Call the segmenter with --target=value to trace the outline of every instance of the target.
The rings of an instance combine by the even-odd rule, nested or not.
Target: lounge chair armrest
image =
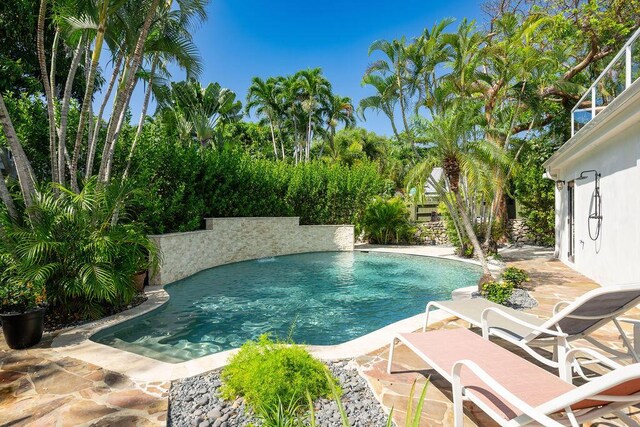
[[[635,326],[640,326],[640,319],[627,318],[623,318],[619,317],[616,319],[620,322],[629,323]]]
[[[561,310],[570,304],[570,302],[564,301],[560,301],[554,305],[552,312],[554,316],[555,315],[558,314]]]
[[[486,308],[481,315],[481,320],[483,337],[488,338],[490,333],[489,315],[493,313],[514,323],[527,327],[534,331],[547,334],[556,337],[566,338],[568,335],[560,331],[543,328],[537,325],[532,324],[514,316],[502,310],[495,308]]]
[[[545,426],[558,427],[563,425],[523,401],[508,390],[501,384],[493,378],[477,364],[470,360],[460,360],[453,365],[452,372],[452,383],[454,394],[454,406],[457,402],[461,402],[463,398],[464,386],[461,381],[461,372],[464,367],[469,369],[494,392],[502,399],[518,408],[525,414],[534,420]]]
[[[622,365],[605,356],[598,351],[588,348],[573,348],[566,353],[563,361],[560,362],[565,364],[565,372],[568,377],[564,379],[572,383],[572,367],[580,377],[589,382],[591,379],[584,374],[581,364],[578,359],[579,354],[585,355],[591,361],[597,362],[607,367],[612,370],[614,370],[622,367]]]

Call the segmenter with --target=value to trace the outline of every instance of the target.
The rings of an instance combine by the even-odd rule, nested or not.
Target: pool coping
[[[197,375],[223,367],[230,356],[236,353],[238,349],[227,350],[188,361],[177,363],[169,363],[92,341],[88,339],[97,332],[147,313],[165,304],[169,299],[169,295],[164,289],[164,285],[152,287],[146,291],[147,301],[136,307],[121,313],[73,328],[58,335],[51,344],[51,349],[68,357],[72,357],[127,376],[133,380],[144,382],[157,381],[171,381]],[[322,360],[336,360],[352,358],[367,354],[389,344],[396,333],[403,332],[412,332],[422,327],[425,314],[421,313],[396,322],[357,338],[337,345],[308,345],[307,347],[312,354]],[[449,259],[478,265],[477,261],[461,258],[450,253],[444,254],[425,254],[411,246],[382,246],[360,245],[355,247],[354,251],[391,253]],[[476,286],[456,289],[452,294],[455,299],[469,297]],[[452,316],[442,311],[436,311],[429,316],[435,322],[443,320]],[[500,272],[501,266],[497,264],[490,264],[490,269],[495,272]]]

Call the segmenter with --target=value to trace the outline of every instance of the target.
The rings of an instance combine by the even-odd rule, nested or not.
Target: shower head
[[[579,177],[575,178],[575,181],[583,180],[588,178],[589,177],[585,175],[593,172],[594,174],[595,172],[595,177],[598,178],[602,175],[595,170],[586,170],[588,171],[583,171],[581,172]]]

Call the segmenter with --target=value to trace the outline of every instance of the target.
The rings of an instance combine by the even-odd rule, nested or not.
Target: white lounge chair
[[[640,284],[630,284],[597,288],[588,292],[573,302],[561,302],[555,305],[551,318],[545,319],[493,303],[483,298],[451,301],[432,301],[426,305],[426,315],[423,330],[427,330],[430,312],[434,309],[441,309],[477,327],[481,327],[485,338],[491,335],[499,337],[519,346],[541,362],[553,367],[563,369],[558,362],[570,347],[569,343],[582,338],[616,357],[631,357],[634,362],[640,362],[639,349],[633,346],[640,344],[640,320],[619,318],[623,314],[640,303]],[[609,322],[613,322],[620,334],[627,352],[622,352],[606,346],[591,337],[590,334]],[[544,347],[552,345],[554,352],[551,360],[534,351],[531,347]],[[619,322],[628,322],[634,324],[634,343],[628,338]]]
[[[535,422],[552,427],[565,425],[574,426],[613,413],[629,425],[639,426],[636,422],[623,412],[623,408],[640,403],[640,364],[634,364],[624,367],[592,350],[586,349],[572,349],[565,356],[564,362],[568,368],[574,364],[578,352],[588,356],[614,370],[580,386],[576,386],[538,366],[464,328],[400,334],[391,341],[388,370],[391,375],[396,340],[403,343],[443,377],[452,383],[455,427],[463,427],[463,400],[470,400],[502,426],[520,426]]]

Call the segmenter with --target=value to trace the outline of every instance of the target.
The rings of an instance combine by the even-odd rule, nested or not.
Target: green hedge
[[[136,219],[146,223],[152,233],[162,233],[200,229],[204,217],[293,216],[299,216],[302,224],[340,224],[353,223],[373,197],[383,191],[384,183],[377,171],[377,165],[373,163],[362,163],[351,166],[318,162],[295,165],[286,162],[252,158],[249,154],[234,150],[218,151],[164,141],[163,133],[154,126],[148,126],[135,153],[131,177],[137,187],[145,189],[146,195],[140,201]],[[118,160],[121,168],[124,159]]]

